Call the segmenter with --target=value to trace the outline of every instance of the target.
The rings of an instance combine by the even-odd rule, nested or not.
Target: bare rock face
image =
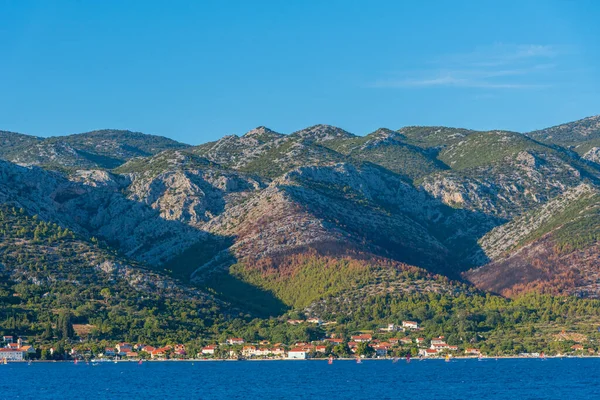
[[[160,264],[206,237],[206,233],[194,229],[182,223],[167,221],[159,218],[158,212],[143,204],[128,199],[109,185],[101,187],[70,181],[60,174],[47,172],[37,167],[27,168],[0,161],[0,201],[24,208],[31,214],[36,214],[45,220],[54,221],[83,235],[100,237],[115,245],[122,251],[135,259],[153,264]]]
[[[507,158],[503,164],[475,168],[465,173],[450,171],[430,175],[423,180],[421,187],[434,197],[453,207],[459,207],[488,214],[502,218],[509,219],[531,208],[542,204],[571,187],[575,187],[581,183],[581,173],[567,163],[552,155],[547,155],[543,159],[529,152],[519,152],[515,158]]]
[[[592,162],[596,163],[600,163],[600,147],[593,147],[588,151],[581,157]]]

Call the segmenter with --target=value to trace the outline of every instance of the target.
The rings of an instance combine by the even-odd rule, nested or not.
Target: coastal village
[[[86,342],[74,343],[70,349],[45,348],[38,352],[24,337],[3,336],[0,345],[0,359],[3,363],[36,359],[49,360],[90,360],[95,361],[158,360],[213,359],[231,359],[235,360],[254,359],[282,359],[299,360],[334,357],[349,358],[378,358],[417,357],[421,358],[476,357],[488,356],[475,347],[462,348],[457,345],[449,345],[444,336],[430,338],[420,337],[421,329],[417,321],[402,321],[400,325],[390,324],[370,333],[360,332],[345,339],[332,334],[319,340],[287,344],[281,343],[272,343],[266,340],[251,342],[239,337],[228,338],[225,342],[205,345],[195,351],[182,344],[172,344],[161,346],[153,346],[149,344],[120,342],[114,345],[92,350]],[[571,348],[571,355],[594,355],[594,350],[585,348],[582,344],[576,343]],[[295,325],[305,323],[319,325],[328,324],[318,319],[314,318],[305,320],[288,320],[287,323]],[[563,332],[555,337],[556,341],[573,340],[573,336]],[[521,353],[520,357],[540,357],[539,353]],[[577,338],[582,342],[586,338]]]

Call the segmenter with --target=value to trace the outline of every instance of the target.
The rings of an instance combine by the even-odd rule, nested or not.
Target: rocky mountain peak
[[[337,139],[341,139],[352,138],[356,136],[340,128],[334,126],[328,125],[319,124],[310,127],[296,132],[291,135],[299,138],[311,140],[318,143],[332,140]]]

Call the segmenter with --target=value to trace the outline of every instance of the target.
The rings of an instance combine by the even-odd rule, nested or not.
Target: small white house
[[[202,348],[202,354],[205,355],[214,355],[216,348],[217,347],[213,345],[209,345]]]
[[[402,321],[402,326],[403,328],[412,329],[418,329],[419,327],[417,322],[413,321]]]
[[[305,349],[300,348],[289,349],[287,358],[290,359],[305,359],[307,358]]]

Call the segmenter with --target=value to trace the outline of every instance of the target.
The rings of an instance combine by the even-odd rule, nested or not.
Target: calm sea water
[[[179,398],[204,399],[283,399],[287,398],[364,399],[518,399],[600,399],[600,359],[496,360],[481,360],[457,360],[447,363],[441,360],[413,361],[409,364],[402,360],[395,364],[390,361],[364,361],[361,365],[351,361],[335,361],[331,366],[325,361],[213,362],[148,362],[141,365],[134,363],[103,363],[97,366],[67,363],[45,363],[0,365],[0,399],[75,399],[82,398],[105,399],[156,399]]]

